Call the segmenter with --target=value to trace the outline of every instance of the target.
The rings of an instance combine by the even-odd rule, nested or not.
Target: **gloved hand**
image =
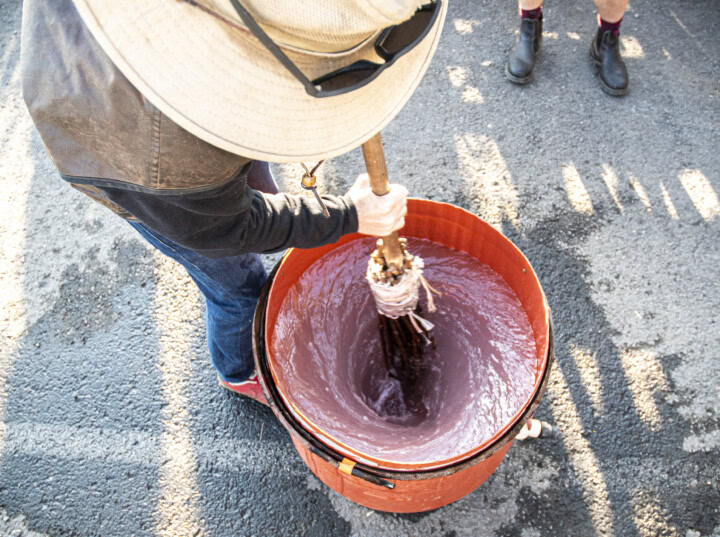
[[[398,184],[390,184],[390,190],[385,196],[377,196],[371,191],[368,174],[360,174],[347,194],[356,208],[359,222],[359,233],[377,236],[386,236],[404,226],[407,209],[408,190],[403,186]]]

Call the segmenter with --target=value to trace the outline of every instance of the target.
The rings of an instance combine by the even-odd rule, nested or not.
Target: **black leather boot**
[[[603,31],[598,27],[598,32],[592,42],[590,49],[591,62],[596,65],[602,89],[607,93],[614,96],[623,96],[628,92],[629,86],[629,80],[627,70],[619,51],[619,38],[610,31]]]
[[[531,82],[536,59],[536,55],[540,52],[542,37],[542,14],[539,19],[523,18],[521,22],[520,37],[517,45],[510,55],[507,63],[505,72],[508,80],[518,84],[525,84]]]

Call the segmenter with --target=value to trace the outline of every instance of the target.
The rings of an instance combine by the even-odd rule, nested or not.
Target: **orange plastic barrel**
[[[405,226],[400,232],[403,236],[427,239],[467,253],[487,265],[503,278],[518,298],[530,321],[536,348],[535,362],[537,373],[531,396],[512,418],[489,439],[439,468],[381,468],[362,464],[343,455],[322,439],[322,435],[298,420],[296,415],[285,404],[272,373],[269,341],[283,300],[291,287],[313,263],[332,250],[362,237],[356,234],[346,236],[334,244],[308,250],[290,250],[272,272],[262,293],[254,318],[254,352],[259,379],[274,413],[290,434],[298,453],[313,473],[324,483],[343,496],[359,504],[376,510],[408,513],[435,509],[456,501],[476,489],[494,472],[511,446],[512,440],[537,407],[547,384],[553,353],[553,336],[550,312],[542,287],[528,260],[516,246],[498,231],[475,215],[453,205],[426,200],[410,199]]]

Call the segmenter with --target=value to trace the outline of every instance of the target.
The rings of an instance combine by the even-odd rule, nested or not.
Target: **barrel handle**
[[[350,474],[366,481],[372,484],[386,488],[391,490],[395,488],[395,484],[394,483],[359,469],[354,465]],[[310,444],[309,451],[335,467],[339,469],[341,462],[326,454],[311,445]]]

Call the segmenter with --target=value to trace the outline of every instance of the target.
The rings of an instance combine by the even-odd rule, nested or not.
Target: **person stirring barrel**
[[[403,107],[419,83],[437,46],[446,7],[441,1],[424,4],[415,0],[319,1],[309,6],[296,0],[278,0],[271,3],[258,0],[161,0],[150,11],[142,0],[26,0],[24,7],[21,54],[24,99],[46,149],[65,181],[125,219],[150,244],[182,265],[205,297],[207,336],[210,358],[222,387],[266,403],[255,374],[251,345],[251,322],[258,297],[267,276],[258,254],[328,244],[351,232],[382,236],[403,227],[408,192],[396,183],[385,196],[373,195],[366,175],[360,175],[344,196],[325,195],[320,199],[279,193],[267,162],[319,161],[349,151],[379,132]]]

